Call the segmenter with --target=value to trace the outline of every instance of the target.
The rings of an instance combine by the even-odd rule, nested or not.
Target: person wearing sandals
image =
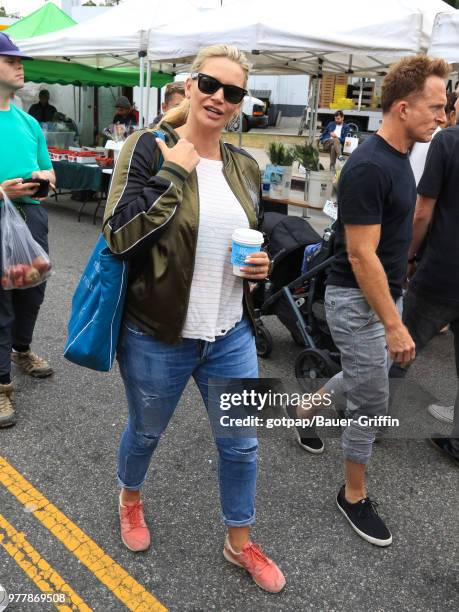
[[[200,50],[185,85],[185,100],[177,107],[166,113],[160,125],[165,137],[165,143],[149,129],[136,132],[126,142],[117,161],[106,209],[103,232],[112,251],[131,260],[131,273],[125,307],[125,318],[118,350],[118,359],[129,405],[129,419],[119,447],[118,478],[121,489],[119,508],[122,541],[130,550],[139,551],[150,547],[150,535],[145,520],[140,493],[151,458],[191,376],[195,381],[208,409],[209,379],[257,378],[258,370],[250,303],[248,280],[257,281],[268,277],[269,258],[263,251],[251,255],[241,269],[244,279],[233,274],[229,250],[233,230],[237,228],[257,228],[260,175],[257,163],[245,151],[221,142],[221,132],[228,121],[238,111],[246,91],[248,64],[245,56],[233,46],[217,45]],[[227,560],[246,569],[259,587],[277,593],[285,586],[285,579],[279,568],[249,537],[249,529],[255,517],[257,437],[222,438],[215,435],[219,458],[219,479],[222,517],[227,529],[223,553]]]

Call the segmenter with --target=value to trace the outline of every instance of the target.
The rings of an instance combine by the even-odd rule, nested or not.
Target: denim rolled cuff
[[[144,477],[140,483],[141,484],[135,485],[126,485],[122,480],[118,473],[117,475],[117,480],[120,487],[127,490],[133,491],[137,491],[141,489],[141,488],[144,484],[146,480],[146,476]]]
[[[252,525],[255,521],[256,515],[255,509],[252,515],[249,519],[239,520],[241,521],[231,520],[227,519],[221,511],[220,515],[224,524],[228,527],[243,527]]]

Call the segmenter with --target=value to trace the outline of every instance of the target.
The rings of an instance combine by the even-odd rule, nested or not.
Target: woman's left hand
[[[261,251],[253,253],[246,258],[246,265],[240,268],[244,278],[255,281],[265,279],[268,277],[270,262],[268,255],[266,252]]]

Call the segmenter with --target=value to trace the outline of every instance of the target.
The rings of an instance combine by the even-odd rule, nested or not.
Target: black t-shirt
[[[53,106],[49,104],[43,105],[36,103],[31,106],[29,110],[29,114],[35,118],[39,123],[48,122],[52,122],[58,110]]]
[[[459,126],[454,126],[443,130],[436,135],[430,146],[423,175],[418,185],[418,193],[422,196],[437,199],[422,259],[411,283],[412,287],[417,291],[426,293],[434,300],[459,303],[459,242],[458,238],[459,226]]]
[[[129,114],[125,116],[123,115],[115,114],[113,121],[114,124],[123,124],[127,126],[136,125],[137,121],[136,117],[133,113],[129,113]]]
[[[412,236],[412,222],[416,199],[416,186],[408,155],[399,152],[378,135],[372,135],[356,149],[345,165],[340,176],[338,191],[338,218],[336,226],[335,252],[336,257],[326,284],[355,288],[359,287],[348,259],[345,241],[344,225],[381,225],[381,235],[377,253],[387,276],[391,293],[395,299],[402,294],[402,287],[406,277],[408,251]]]

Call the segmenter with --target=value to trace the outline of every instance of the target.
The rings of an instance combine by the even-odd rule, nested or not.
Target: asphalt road
[[[77,224],[74,203],[50,204],[50,241],[56,272],[49,284],[36,332],[34,350],[49,358],[57,372],[50,380],[36,381],[15,372],[17,426],[0,432],[0,582],[9,594],[40,595],[47,591],[70,593],[71,606],[62,609],[108,611],[161,609],[156,600],[169,610],[182,611],[379,611],[451,611],[459,609],[458,578],[458,469],[421,439],[431,431],[448,429],[425,413],[425,404],[433,398],[448,402],[454,397],[456,385],[451,336],[437,337],[412,368],[409,379],[423,401],[414,402],[412,392],[396,409],[405,419],[404,435],[386,438],[375,447],[368,478],[370,494],[380,502],[379,510],[393,532],[394,544],[382,550],[359,539],[336,509],[335,496],[343,480],[339,438],[327,438],[323,456],[310,456],[297,445],[291,431],[284,428],[259,430],[260,452],[255,539],[276,560],[286,575],[287,586],[281,594],[270,595],[257,588],[243,571],[228,564],[222,556],[224,529],[220,522],[216,475],[217,459],[206,416],[194,384],[189,385],[153,462],[144,491],[147,519],[152,529],[152,547],[147,553],[135,554],[124,548],[119,538],[115,470],[117,446],[126,418],[126,404],[118,371],[104,375],[75,367],[61,357],[72,292],[98,232],[87,215]],[[261,362],[261,374],[266,377],[291,378],[295,356],[299,350],[279,321],[267,320],[276,345],[270,359]],[[12,602],[7,610],[55,610],[51,603]]]

